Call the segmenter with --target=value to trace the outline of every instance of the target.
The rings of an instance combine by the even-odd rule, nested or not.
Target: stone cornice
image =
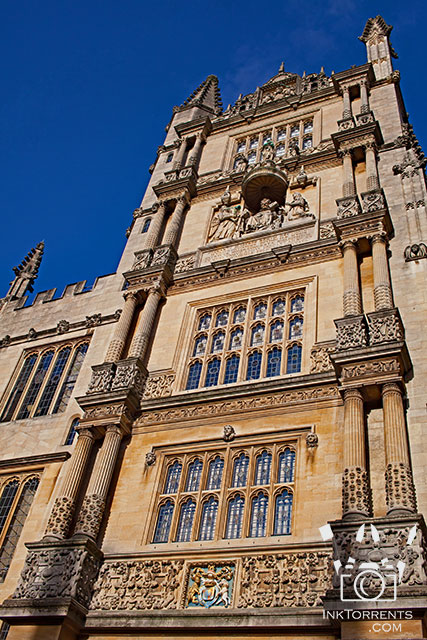
[[[72,455],[67,451],[45,454],[23,457],[16,457],[12,459],[0,460],[0,471],[7,469],[25,468],[32,467],[43,467],[51,463],[60,462],[64,462]]]

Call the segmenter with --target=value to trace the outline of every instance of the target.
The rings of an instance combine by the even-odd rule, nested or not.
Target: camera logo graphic
[[[394,565],[386,556],[377,562],[363,562],[357,563],[357,559],[350,555],[344,565],[339,558],[339,550],[330,525],[328,524],[319,528],[323,541],[333,541],[334,555],[337,559],[333,561],[335,572],[339,579],[340,596],[341,602],[394,602],[397,597],[397,587],[402,581],[406,563],[400,560]],[[366,534],[370,529],[370,535],[376,549],[379,550],[380,537],[379,530],[371,523],[369,529],[363,523],[356,532],[355,543],[362,543]],[[409,532],[406,546],[411,545],[416,537],[417,525],[413,525]]]

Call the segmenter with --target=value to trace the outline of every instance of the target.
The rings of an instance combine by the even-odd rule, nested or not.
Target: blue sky
[[[61,291],[66,284],[115,271],[133,211],[139,204],[149,178],[148,167],[152,163],[175,104],[181,104],[201,81],[211,73],[218,75],[224,106],[235,101],[239,93],[249,93],[276,73],[282,59],[286,69],[297,73],[319,71],[322,64],[328,74],[366,62],[365,46],[358,40],[367,18],[380,13],[394,28],[390,39],[400,58],[394,64],[402,73],[402,89],[412,124],[423,147],[427,143],[427,125],[425,118],[426,85],[424,79],[426,2],[349,0],[297,1],[212,0],[179,2],[170,0],[155,3],[132,0],[45,0],[41,3],[3,1],[0,53],[3,66],[0,114],[3,242],[0,257],[0,295],[6,292],[13,268],[39,240],[45,239],[46,249],[36,287],[37,291],[57,287]]]

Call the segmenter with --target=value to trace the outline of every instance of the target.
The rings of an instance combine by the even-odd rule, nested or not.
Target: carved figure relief
[[[202,607],[206,608],[217,607],[230,607],[231,601],[234,569],[234,565],[230,563],[224,566],[211,563],[213,564],[199,566],[190,568],[187,591],[186,602],[186,607]]]

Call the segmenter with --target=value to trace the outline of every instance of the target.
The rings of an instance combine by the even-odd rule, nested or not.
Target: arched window
[[[270,342],[281,342],[283,338],[283,322],[280,320],[275,321],[270,327]]]
[[[286,139],[286,129],[281,129],[283,130],[279,130],[277,136],[277,141],[282,141]]]
[[[238,141],[237,146],[237,153],[242,153],[245,151],[246,147],[246,141],[244,140],[240,140],[242,141]]]
[[[215,529],[218,510],[218,500],[212,496],[211,498],[203,504],[201,519],[200,523],[199,540],[212,540],[214,536]]]
[[[263,344],[265,332],[265,328],[262,324],[258,324],[252,328],[251,335],[251,346],[259,346]]]
[[[225,537],[227,539],[236,539],[241,537],[242,533],[244,507],[245,503],[244,498],[238,495],[230,499],[228,507],[226,528]]]
[[[271,132],[267,132],[269,133],[265,133],[263,137],[263,145],[264,145],[273,141],[272,140]]]
[[[79,424],[79,418],[75,418],[72,422],[66,438],[64,444],[65,445],[72,445],[77,432],[76,428]]]
[[[217,358],[215,358],[209,362],[207,368],[205,383],[205,387],[214,386],[218,384],[219,373],[220,367],[220,360]]]
[[[313,123],[311,120],[310,122],[306,122],[304,125],[304,134],[309,133],[311,133],[313,130]]]
[[[151,222],[151,218],[147,218],[144,222],[141,232],[142,233],[146,233],[148,230],[150,226]]]
[[[281,349],[275,347],[269,351],[267,360],[267,364],[266,377],[272,377],[280,375],[281,365],[281,361],[282,353]]]
[[[10,629],[10,625],[6,622],[3,622],[0,626],[0,640],[6,640],[7,638],[8,633]]]
[[[282,157],[285,155],[285,151],[286,149],[285,144],[279,144],[276,146],[275,153],[276,157]]]
[[[193,356],[199,356],[204,354],[206,350],[207,341],[207,337],[205,335],[201,335],[196,339],[194,348],[193,352]]]
[[[288,350],[287,363],[287,373],[295,373],[300,372],[301,368],[301,364],[302,350],[301,346],[297,344],[293,344]]]
[[[299,135],[299,126],[294,126],[291,128],[290,135],[292,137],[298,137]]]
[[[310,136],[305,136],[302,143],[302,149],[304,150],[312,147],[313,145],[312,137]]]
[[[51,402],[56,390],[68,360],[71,351],[71,347],[64,347],[58,354],[53,368],[38,404],[35,414],[37,416],[47,415]]]
[[[250,537],[264,537],[266,534],[267,517],[268,505],[268,496],[262,492],[252,499],[252,506],[250,524],[250,531],[249,533]]]
[[[284,300],[280,299],[279,299],[274,302],[272,310],[272,315],[275,316],[280,316],[284,314],[286,309],[286,304]]]
[[[239,356],[233,355],[227,359],[226,364],[224,379],[224,384],[228,384],[235,383],[238,377],[239,364],[240,360]]]
[[[239,307],[234,311],[233,322],[234,323],[242,323],[245,321],[246,315],[246,308],[244,307]]]
[[[292,494],[287,491],[287,489],[283,489],[281,493],[277,495],[276,502],[274,524],[274,535],[287,535],[291,533],[291,527],[292,505],[293,498]]]
[[[16,419],[26,419],[30,414],[33,404],[42,385],[47,371],[48,370],[54,355],[54,350],[45,353],[42,357],[39,363],[34,376],[29,387],[20,410]]]
[[[198,330],[207,330],[210,328],[211,320],[211,315],[209,314],[204,314],[200,319],[198,327]]]
[[[23,365],[8,401],[3,411],[1,419],[2,422],[11,420],[15,410],[19,403],[26,384],[28,381],[31,374],[37,358],[37,354],[30,354],[24,361]]]
[[[181,508],[176,539],[177,542],[187,542],[191,540],[191,535],[192,529],[196,506],[196,504],[193,499],[188,499],[182,506]]]
[[[39,483],[39,478],[32,478],[27,481],[23,487],[3,541],[0,553],[0,583],[4,580],[8,570],[21,533]]]
[[[221,486],[222,476],[224,465],[224,459],[219,456],[217,456],[210,462],[206,490],[218,490]]]
[[[220,331],[213,335],[211,350],[211,353],[215,353],[220,352],[223,350],[224,346],[225,335],[223,331]]]
[[[166,163],[168,163],[172,162],[174,153],[169,153],[166,158]]]
[[[298,339],[302,338],[302,334],[303,320],[301,317],[296,317],[291,320],[289,327],[289,339],[292,340]]]
[[[242,345],[243,335],[243,330],[240,328],[236,328],[231,334],[229,348],[230,350],[237,349],[241,349]]]
[[[301,296],[296,296],[296,297],[292,299],[291,306],[291,311],[292,313],[304,311],[304,298]]]
[[[170,500],[168,500],[160,506],[158,516],[154,537],[153,542],[158,543],[167,543],[169,539],[170,532],[174,509],[174,503]]]
[[[203,465],[202,461],[199,458],[191,462],[188,468],[187,478],[186,482],[185,491],[198,491],[200,484],[200,482]]]
[[[248,156],[248,164],[250,165],[255,163],[256,161],[256,152],[250,152]]]
[[[258,138],[254,138],[250,140],[249,147],[251,149],[256,149],[258,146]]]
[[[180,479],[182,470],[182,464],[177,461],[175,461],[168,469],[165,485],[163,493],[168,494],[177,493],[179,486]]]
[[[224,310],[218,313],[216,319],[215,327],[222,327],[228,324],[228,312]]]
[[[247,478],[249,463],[249,457],[242,452],[234,461],[232,483],[232,487],[242,487],[246,486],[247,482]]]
[[[72,361],[63,384],[59,393],[52,413],[60,413],[64,411],[69,401],[86,354],[89,345],[85,343],[78,346],[73,357]]]
[[[252,352],[248,358],[247,374],[246,378],[247,380],[258,379],[260,376],[262,355],[260,352],[256,351]]]
[[[294,478],[295,452],[287,447],[279,456],[278,474],[277,483],[293,482]]]
[[[197,389],[199,385],[201,372],[202,368],[202,363],[198,361],[189,366],[189,371],[186,388],[188,390]]]
[[[257,320],[259,319],[263,319],[266,317],[267,307],[265,303],[260,303],[255,306],[254,310],[253,319]]]
[[[256,457],[255,480],[254,485],[265,485],[270,483],[270,475],[272,459],[272,454],[265,450],[260,454]]]
[[[0,534],[1,534],[13,503],[15,497],[19,486],[19,480],[13,480],[7,484],[4,488],[0,498]]]

